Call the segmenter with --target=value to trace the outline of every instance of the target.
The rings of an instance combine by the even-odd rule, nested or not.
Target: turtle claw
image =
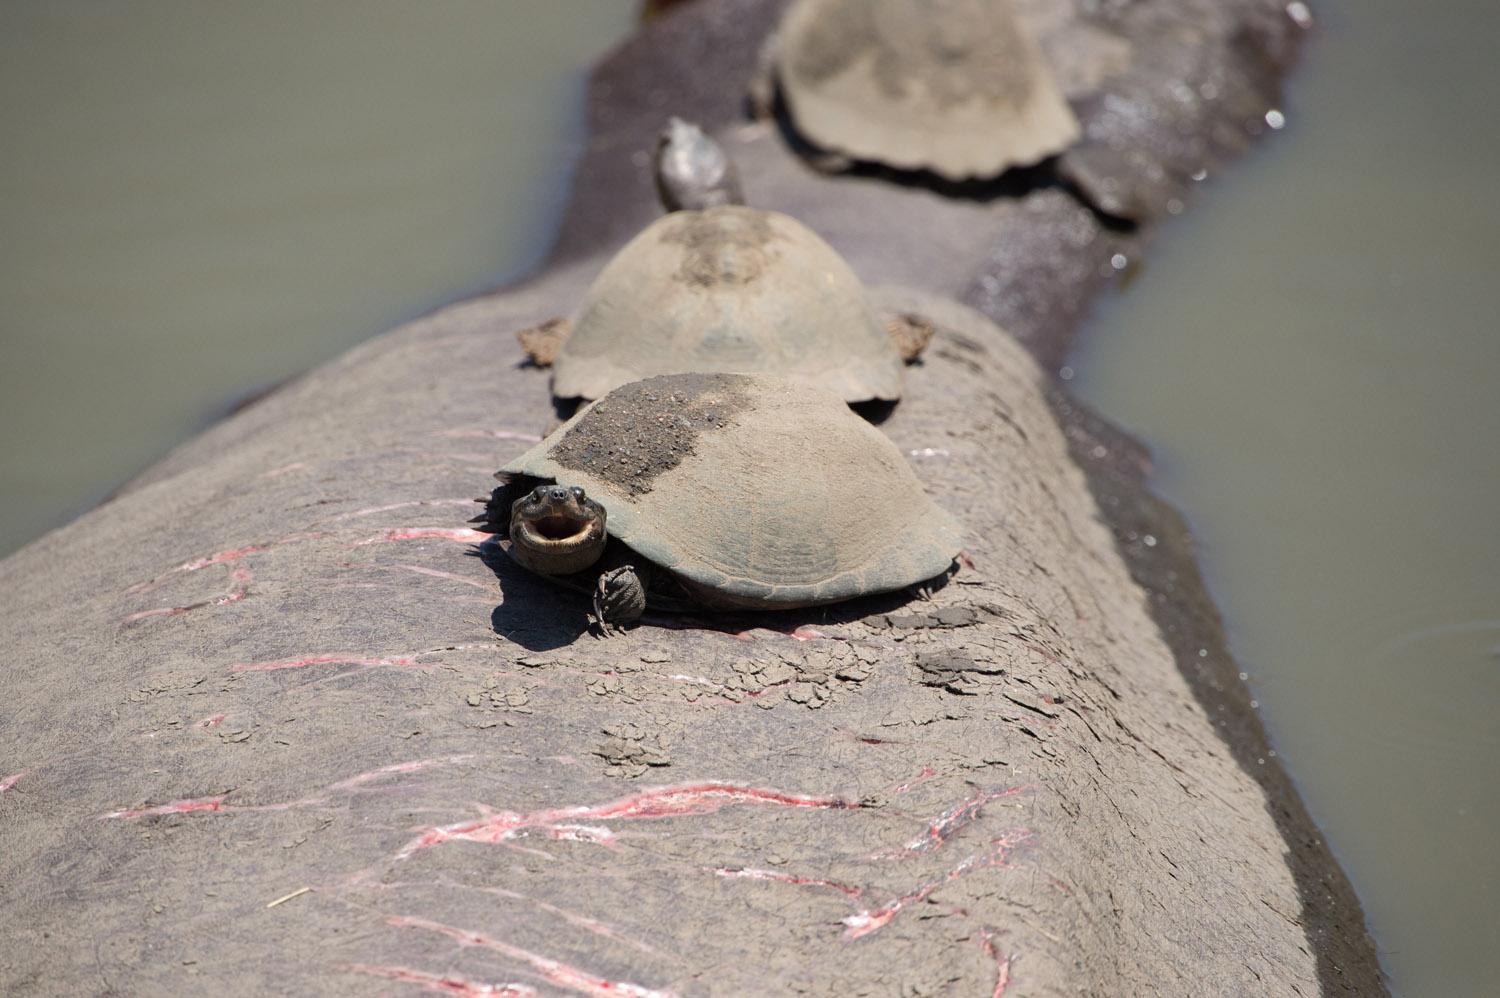
[[[646,589],[634,566],[626,565],[603,572],[597,582],[593,599],[593,611],[590,623],[597,623],[603,636],[625,632],[625,626],[637,620],[646,609]]]

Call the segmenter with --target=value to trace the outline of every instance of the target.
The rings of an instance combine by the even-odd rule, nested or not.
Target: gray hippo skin
[[[1137,255],[1148,228],[1105,227],[1077,197],[1049,183],[974,198],[872,175],[812,173],[772,127],[741,125],[744,85],[780,4],[714,0],[665,13],[596,69],[590,150],[549,267],[529,283],[449,308],[368,343],[223,422],[142,475],[113,500],[0,563],[0,992],[10,995],[334,994],[555,996],[1305,994],[1384,991],[1357,903],[1279,768],[1255,765],[1266,749],[1198,581],[1180,522],[1140,490],[1141,451],[1054,391],[1047,373],[1115,254]],[[847,258],[882,310],[923,315],[937,331],[882,429],[966,534],[961,569],[926,602],[899,593],[797,611],[660,616],[605,642],[588,636],[580,596],[517,567],[464,523],[493,471],[528,450],[554,422],[545,372],[525,364],[514,332],[572,309],[608,257],[658,212],[648,157],[666,113],[698,121],[731,153],[758,205],[799,217]],[[1294,29],[1276,2],[1115,4],[1086,22],[1074,4],[1019,4],[1092,143],[1106,142],[1148,221],[1188,177],[1244,145],[1294,47]],[[1176,101],[1170,84],[1204,71],[1221,81],[1217,103]]]

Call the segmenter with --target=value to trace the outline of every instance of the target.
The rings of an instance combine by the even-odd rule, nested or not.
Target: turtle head
[[[582,571],[595,563],[603,552],[606,542],[606,511],[602,505],[587,497],[582,487],[559,484],[541,484],[512,503],[509,533],[512,555],[526,568],[544,575],[564,575]]]
[[[668,211],[704,209],[728,204],[743,205],[744,199],[737,171],[721,147],[695,124],[673,117],[660,135],[655,158],[655,178],[663,207]]]

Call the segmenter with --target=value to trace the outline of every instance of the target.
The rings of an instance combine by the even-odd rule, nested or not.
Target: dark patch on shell
[[[655,477],[677,466],[685,456],[693,454],[695,441],[701,432],[723,428],[731,424],[733,415],[751,404],[742,386],[747,379],[740,375],[714,374],[681,374],[649,379],[618,389],[591,406],[559,440],[548,455],[556,464],[610,482],[634,496],[651,492]]]
[[[1032,91],[1028,55],[1014,14],[978,0],[929,0],[925,3],[847,0],[820,4],[804,35],[793,44],[793,66],[798,77],[817,83],[840,74],[861,58],[873,58],[872,75],[882,94],[893,100],[907,100],[920,86],[932,105],[946,109],[978,98],[994,106],[1024,107]]]
[[[674,275],[675,279],[690,288],[713,288],[728,285],[745,285],[757,280],[771,262],[771,245],[778,238],[764,214],[752,210],[728,208],[683,214],[681,223],[662,235],[662,243],[681,246],[683,250],[682,262]]]

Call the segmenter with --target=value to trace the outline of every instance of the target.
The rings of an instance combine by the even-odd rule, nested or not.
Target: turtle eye
[[[580,487],[574,486],[570,490],[574,497],[580,502],[584,501],[586,497],[584,489]]]
[[[548,490],[548,486],[538,486],[531,492],[531,499],[534,501],[541,501],[545,499]]]

